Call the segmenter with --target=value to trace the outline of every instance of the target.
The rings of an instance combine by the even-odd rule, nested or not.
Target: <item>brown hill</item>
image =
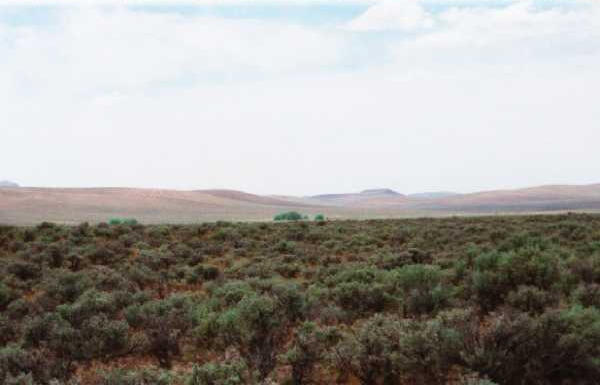
[[[116,188],[0,188],[0,223],[11,224],[33,224],[45,221],[69,223],[106,221],[113,217],[131,217],[145,223],[191,223],[220,220],[271,220],[276,213],[293,210],[310,215],[321,213],[331,218],[372,218],[462,214],[565,211],[570,210],[592,211],[600,210],[600,184],[581,186],[554,185],[512,190],[500,190],[448,196],[439,198],[406,196],[386,189],[347,194],[332,194],[307,197],[264,196],[231,190],[208,190],[186,191],[158,189]]]
[[[546,211],[569,210],[595,210],[600,209],[600,183],[590,185],[550,185],[519,189],[488,191],[458,195],[436,199],[425,202],[416,203],[414,207],[420,209],[427,209],[445,211],[488,212],[499,211]]]
[[[65,222],[72,223],[86,221],[94,222],[105,221],[112,217],[133,217],[143,222],[154,223],[185,223],[218,220],[267,220],[279,212],[292,209],[302,209],[308,213],[313,213],[310,205],[264,197],[240,192],[221,190],[197,191],[185,191],[154,189],[114,188],[21,188],[0,190],[0,223],[30,224],[45,221]]]
[[[290,206],[305,207],[310,206],[307,203],[283,197],[265,196],[257,195],[235,190],[221,189],[211,189],[209,190],[196,190],[198,192],[220,198],[246,203],[275,206]]]

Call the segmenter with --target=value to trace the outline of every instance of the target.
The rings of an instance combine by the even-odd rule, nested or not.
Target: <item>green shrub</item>
[[[20,261],[15,261],[10,264],[7,268],[8,273],[12,274],[21,280],[29,280],[34,279],[39,277],[41,273],[41,269],[39,265],[30,262]]]
[[[256,372],[261,381],[265,379],[276,365],[276,357],[283,345],[286,335],[286,326],[289,321],[286,317],[286,312],[275,298],[265,295],[246,295],[233,307],[223,312],[210,315],[204,318],[201,325],[196,331],[202,342],[211,344],[215,347],[223,350],[231,346],[236,347],[241,356],[249,366],[252,372]]]
[[[310,322],[305,322],[295,329],[293,343],[289,349],[281,357],[282,361],[291,366],[292,370],[291,375],[291,380],[292,384],[297,385],[312,383],[315,366],[323,362],[328,347],[338,338],[335,329],[319,329],[316,324]]]
[[[277,302],[278,311],[285,319],[293,322],[303,317],[305,309],[305,298],[299,285],[292,282],[266,281],[263,287],[259,286],[259,288],[273,297]]]
[[[479,375],[475,374],[476,375],[470,375],[463,377],[460,381],[460,385],[498,385],[498,384],[490,380],[480,378]]]
[[[126,322],[108,319],[105,314],[99,314],[91,317],[83,322],[81,326],[75,334],[67,334],[74,339],[70,342],[79,345],[73,347],[72,356],[79,360],[96,358],[107,359],[111,357],[120,355],[128,346],[128,326]]]
[[[65,371],[70,371],[72,362],[100,358],[105,359],[115,355],[119,355],[127,346],[128,340],[128,327],[126,322],[107,319],[106,314],[91,314],[86,318],[77,320],[77,324],[73,325],[56,313],[47,313],[43,316],[34,318],[25,325],[24,336],[25,347],[43,347],[50,350],[64,361]]]
[[[475,294],[475,299],[484,310],[492,310],[505,301],[506,295],[518,285],[525,285],[534,286],[546,291],[559,283],[561,279],[558,258],[553,254],[536,250],[523,249],[518,251],[502,253],[496,251],[482,254],[475,259],[475,270],[472,276],[472,283]]]
[[[288,241],[282,240],[275,246],[275,251],[279,252],[280,253],[292,253],[295,251],[296,247],[296,243],[292,241]]]
[[[465,345],[460,349],[463,353],[463,365],[473,371],[481,374],[496,382],[509,385],[527,383],[562,384],[574,379],[583,384],[593,384],[600,374],[597,358],[600,353],[600,311],[594,308],[574,308],[562,311],[553,310],[543,313],[538,319],[522,313],[514,315],[503,315],[496,319],[482,330],[475,326],[465,328],[466,323],[462,324],[463,331],[461,338]]]
[[[0,310],[2,310],[6,308],[10,303],[12,301],[17,298],[16,294],[8,287],[4,284],[5,283],[0,282]]]
[[[163,371],[150,370],[146,369],[137,371],[120,369],[116,369],[111,371],[100,373],[100,379],[97,385],[146,385],[150,384],[155,385],[172,385],[174,378],[170,373]]]
[[[34,313],[35,312],[39,311],[39,306],[33,303],[22,298],[20,298],[11,302],[6,308],[5,315],[9,317],[12,322],[22,319],[26,316]]]
[[[15,377],[9,374],[5,379],[3,383],[5,385],[35,385],[38,383],[34,381],[33,376],[29,373],[25,374],[21,373]]]
[[[52,243],[46,250],[45,254],[46,254],[45,258],[48,262],[49,266],[53,268],[60,268],[65,260],[66,252],[66,247],[64,243]]]
[[[207,289],[212,296],[222,302],[223,306],[229,306],[234,305],[240,302],[244,297],[249,296],[255,294],[252,288],[248,282],[232,280],[224,283],[222,286],[212,287],[208,287]]]
[[[9,376],[17,376],[28,371],[30,369],[28,364],[29,362],[29,356],[28,352],[16,345],[6,345],[0,348],[0,379],[3,384]]]
[[[568,262],[570,270],[578,279],[586,283],[600,283],[600,253],[596,253],[591,255],[583,257],[574,257],[570,258]]]
[[[600,215],[573,215],[427,218],[394,220],[273,223],[242,223],[226,222],[185,225],[130,226],[109,224],[69,226],[47,224],[30,228],[0,226],[0,384],[71,385],[105,385],[284,383],[289,384],[332,383],[401,384],[524,385],[597,384],[600,364]],[[107,372],[94,373],[94,368],[105,368]]]
[[[358,267],[354,268],[350,267],[341,271],[331,278],[326,279],[327,285],[332,287],[331,291],[331,295],[337,304],[343,309],[357,315],[365,314],[371,312],[379,312],[394,306],[396,302],[394,295],[394,286],[392,281],[387,277],[388,273],[382,270],[369,267],[368,268]]]
[[[583,284],[578,287],[575,291],[573,295],[574,300],[585,307],[593,307],[600,308],[600,284],[593,283],[589,284]]]
[[[172,357],[180,353],[179,341],[191,326],[192,320],[191,310],[192,304],[190,297],[174,295],[164,300],[158,300],[147,302],[142,305],[135,304],[126,308],[124,313],[128,323],[133,326],[141,329],[146,341],[145,346],[141,347],[156,358],[160,366],[167,369],[171,367],[172,361]]]
[[[44,288],[46,297],[58,304],[68,302],[73,302],[86,290],[92,286],[92,281],[87,274],[80,272],[75,273],[65,270],[56,270],[52,276],[47,281]]]
[[[426,322],[412,321],[405,323],[403,332],[400,336],[398,354],[395,360],[395,366],[406,380],[426,384],[444,383],[452,369],[460,361],[461,335],[447,320],[456,317],[463,317],[462,313],[447,312],[449,313],[442,313],[437,317]]]
[[[108,224],[111,225],[124,225],[133,226],[138,224],[137,220],[133,218],[110,218]]]
[[[247,368],[243,362],[234,362],[219,364],[210,363],[200,366],[194,365],[192,373],[186,384],[188,385],[239,385],[248,383],[245,375]]]
[[[546,308],[554,306],[558,304],[558,296],[554,293],[540,289],[534,286],[519,286],[517,290],[509,291],[506,302],[511,306],[522,311],[538,314],[543,312]]]
[[[16,327],[6,315],[0,313],[0,345],[4,346],[16,337]]]
[[[344,333],[342,340],[335,346],[332,357],[335,365],[343,372],[351,374],[359,379],[360,383],[364,385],[375,384],[383,381],[388,385],[400,384],[400,377],[394,362],[394,358],[399,348],[398,344],[403,323],[394,318],[376,314],[367,321],[354,333]]]
[[[430,265],[419,265],[408,265],[394,271],[394,281],[403,294],[402,301],[404,315],[413,314],[428,314],[441,309],[447,305],[449,300],[452,296],[452,288],[443,284],[443,274],[438,266]]]
[[[57,310],[63,319],[68,320],[70,324],[78,327],[87,319],[95,315],[102,314],[108,314],[109,316],[115,313],[117,309],[115,299],[110,293],[104,292],[100,292],[94,289],[90,289],[79,296],[79,297],[73,304],[64,304],[57,307]]]
[[[344,333],[344,338],[335,348],[333,354],[334,364],[357,377],[362,384],[384,383],[389,384],[420,383],[444,383],[452,367],[460,362],[461,334],[453,328],[451,320],[462,317],[463,314],[441,313],[437,318],[424,322],[396,318],[392,316],[374,315],[362,324],[355,333]]]
[[[105,246],[100,246],[98,247],[93,247],[87,252],[85,256],[92,264],[105,265],[110,265],[115,263],[117,259],[124,255],[118,255],[112,250]]]
[[[204,264],[197,264],[191,271],[188,275],[188,281],[191,283],[195,283],[201,280],[204,281],[211,281],[217,279],[222,274],[218,267],[212,265]]]
[[[287,278],[294,278],[300,275],[301,271],[302,271],[301,264],[297,263],[280,263],[282,264],[277,264],[274,268],[275,272],[281,275],[282,277]]]
[[[293,211],[289,211],[291,212],[286,212],[278,214],[274,217],[275,222],[276,221],[298,221],[304,218],[303,217],[300,213]]]

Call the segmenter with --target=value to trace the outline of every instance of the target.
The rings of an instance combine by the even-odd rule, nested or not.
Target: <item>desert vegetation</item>
[[[286,212],[280,213],[274,216],[274,221],[298,221],[304,219],[308,219],[308,216],[304,215],[301,214],[295,211],[288,211],[290,212]]]
[[[109,219],[108,223],[111,225],[135,225],[139,222],[136,219],[132,218],[120,218],[116,217],[118,218],[113,218]]]
[[[57,385],[131,385],[154,384],[199,385],[270,384],[463,384],[468,385],[517,384],[597,384],[600,373],[600,216],[580,214],[536,216],[350,221],[286,221],[279,223],[208,223],[197,225],[143,225],[129,220],[111,224],[65,226],[45,222],[35,227],[0,226],[0,384]]]

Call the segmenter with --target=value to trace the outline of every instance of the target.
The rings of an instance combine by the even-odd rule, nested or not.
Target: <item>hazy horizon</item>
[[[353,192],[374,188],[390,188],[405,194],[434,191],[470,192],[554,184],[598,184],[600,117],[596,93],[600,86],[600,2],[591,0],[501,0],[289,1],[197,0],[175,1],[86,1],[75,6],[66,1],[0,0],[0,144],[0,178],[38,187],[134,187],[190,190],[224,188],[259,194],[304,195]]]

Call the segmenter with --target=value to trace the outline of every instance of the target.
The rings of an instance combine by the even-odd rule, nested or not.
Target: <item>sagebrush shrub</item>
[[[247,368],[244,362],[236,361],[238,362],[220,363],[215,364],[210,363],[200,366],[194,366],[190,377],[187,381],[186,385],[241,385],[247,383]]]
[[[439,310],[446,306],[453,294],[453,288],[444,283],[443,273],[438,266],[417,264],[415,265],[408,265],[393,271],[393,279],[400,290],[402,294],[403,314],[428,314]]]
[[[300,383],[320,384],[361,382],[371,384],[477,384],[590,385],[598,383],[600,278],[600,215],[573,215],[344,221],[276,223],[208,223],[197,225],[90,225],[70,226],[47,224],[27,229],[0,225],[0,383],[31,383],[38,385],[183,384],[190,381],[209,384]]]

